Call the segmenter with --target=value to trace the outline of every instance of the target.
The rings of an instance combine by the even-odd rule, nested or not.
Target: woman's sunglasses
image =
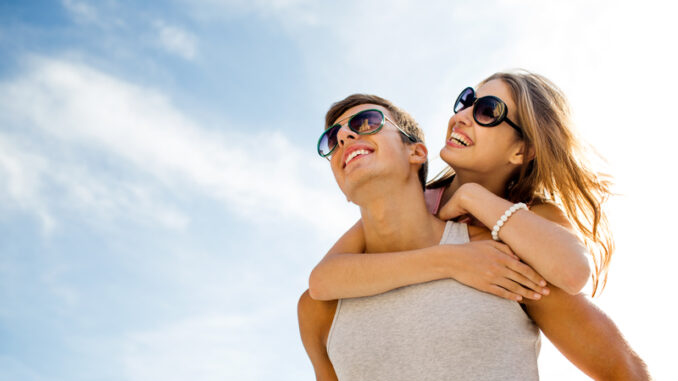
[[[473,106],[473,119],[480,125],[486,127],[494,127],[505,121],[512,127],[517,130],[521,137],[523,136],[522,128],[513,122],[507,117],[508,111],[506,104],[500,99],[494,96],[486,96],[477,98],[473,88],[467,87],[459,95],[454,105],[454,110],[455,114],[469,107]]]
[[[347,124],[350,130],[359,135],[368,135],[376,133],[384,126],[386,119],[390,122],[404,135],[414,143],[418,140],[413,137],[392,121],[385,116],[381,110],[375,109],[367,109],[359,112],[350,117]],[[337,135],[343,124],[337,123],[326,129],[322,134],[318,142],[317,149],[320,156],[325,157],[329,159],[331,154],[338,144],[338,140]]]

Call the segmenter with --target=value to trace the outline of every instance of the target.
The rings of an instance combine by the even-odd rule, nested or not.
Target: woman
[[[498,73],[479,84],[477,100],[473,89],[465,89],[455,104],[455,113],[448,125],[447,143],[440,155],[451,167],[447,174],[429,186],[433,209],[446,205],[437,213],[444,219],[468,215],[472,224],[493,228],[492,238],[506,242],[515,254],[539,272],[551,283],[571,293],[578,293],[588,277],[588,268],[583,256],[586,251],[574,233],[570,221],[575,223],[577,231],[595,252],[594,292],[602,284],[599,280],[605,273],[613,247],[600,205],[609,192],[607,183],[584,165],[579,152],[578,142],[567,128],[569,124],[565,99],[555,86],[542,77],[528,73]],[[450,274],[460,282],[506,298],[526,302],[525,309],[550,338],[575,364],[594,377],[616,370],[646,376],[642,362],[627,346],[614,324],[600,312],[586,306],[579,299],[570,305],[545,301],[534,303],[528,299],[540,299],[532,290],[549,293],[538,285],[540,280],[517,268],[504,252],[506,248],[478,240],[490,236],[485,229],[468,229],[472,242],[463,250],[457,247],[432,247],[418,252],[445,250],[464,259],[454,262],[460,267]],[[377,255],[339,254],[362,247],[361,227],[359,222],[337,243],[312,273],[310,293],[317,299],[331,299],[373,295],[406,285],[442,278],[439,263],[430,263],[430,272],[424,271],[428,256],[418,255],[424,266],[416,266],[417,274],[413,278],[411,262],[412,253],[389,253]],[[326,340],[335,305],[324,303],[311,304],[302,297],[299,312],[314,315],[322,337],[318,341]],[[506,214],[511,221],[504,226],[498,218],[514,201],[530,204],[530,212],[514,209]],[[605,333],[594,340],[592,353],[576,346],[582,335],[593,333]],[[568,315],[578,325],[566,328],[554,317]],[[602,349],[609,349],[606,353],[614,362],[603,363],[596,360]],[[570,301],[558,287],[550,301]],[[306,323],[300,320],[303,338]]]

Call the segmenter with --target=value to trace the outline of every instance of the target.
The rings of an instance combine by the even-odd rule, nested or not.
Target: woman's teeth
[[[466,147],[472,144],[471,143],[471,142],[467,140],[464,136],[455,132],[452,132],[450,136],[451,139],[453,139],[460,144]]]

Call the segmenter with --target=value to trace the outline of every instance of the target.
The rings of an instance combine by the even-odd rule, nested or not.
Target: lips
[[[372,153],[374,150],[368,146],[360,144],[361,145],[353,145],[348,148],[344,153],[343,158],[343,166],[344,168],[352,161],[362,156]]]

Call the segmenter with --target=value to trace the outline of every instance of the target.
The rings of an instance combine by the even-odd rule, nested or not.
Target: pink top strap
[[[435,215],[437,214],[439,210],[442,197],[445,187],[438,187],[440,188],[426,189],[424,195],[427,208],[429,212]]]

